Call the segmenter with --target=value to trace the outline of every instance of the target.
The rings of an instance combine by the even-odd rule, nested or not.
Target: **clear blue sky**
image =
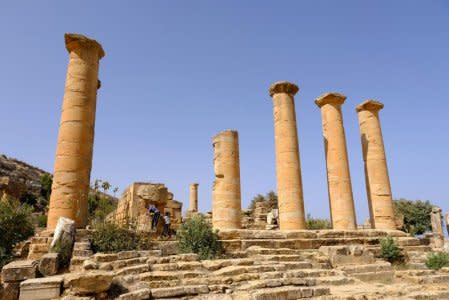
[[[63,40],[64,32],[78,32],[97,39],[107,52],[100,66],[101,89],[98,94],[95,143],[92,178],[107,179],[121,190],[134,181],[163,182],[187,208],[189,183],[199,181],[200,210],[210,210],[213,174],[211,137],[222,130],[231,128],[239,130],[240,140],[242,206],[246,207],[253,195],[276,189],[272,105],[268,92],[269,84],[279,80],[289,80],[299,85],[296,104],[306,212],[326,218],[329,214],[321,117],[313,99],[325,92],[336,91],[348,96],[343,109],[353,187],[359,224],[368,216],[361,149],[355,105],[370,97],[385,103],[381,118],[394,198],[427,199],[449,211],[448,179],[449,157],[449,1],[377,1],[129,1],[5,1],[0,4],[0,103],[1,153],[18,158],[49,171],[53,171],[53,166],[68,57]]]

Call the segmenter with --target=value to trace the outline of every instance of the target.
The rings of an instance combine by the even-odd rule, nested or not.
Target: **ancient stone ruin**
[[[151,218],[148,212],[148,208],[152,205],[156,206],[163,216],[167,211],[170,214],[172,222],[172,226],[175,230],[181,224],[182,218],[182,203],[173,199],[173,193],[169,192],[167,188],[164,184],[154,183],[136,182],[127,187],[119,200],[117,209],[109,216],[109,220],[115,223],[126,226],[135,226],[138,230],[147,231],[151,231]]]
[[[237,130],[226,130],[213,137],[214,171],[215,177],[212,194],[212,222],[224,251],[219,260],[202,259],[195,253],[178,254],[176,240],[151,240],[150,250],[109,253],[94,253],[92,238],[96,231],[86,227],[87,206],[93,146],[97,90],[100,86],[98,75],[99,60],[105,55],[99,42],[77,34],[65,34],[66,47],[70,54],[57,147],[54,178],[47,230],[31,238],[29,242],[30,251],[26,260],[16,260],[3,267],[1,272],[0,299],[40,300],[53,299],[77,300],[114,299],[128,300],[157,299],[267,300],[272,299],[293,300],[305,298],[326,300],[353,299],[449,299],[449,267],[438,271],[429,269],[425,263],[427,254],[432,250],[441,250],[445,242],[440,209],[435,208],[432,213],[433,236],[420,239],[395,229],[392,195],[379,117],[383,104],[371,99],[357,106],[365,167],[366,184],[370,213],[370,229],[357,229],[345,134],[341,107],[347,97],[337,92],[325,93],[314,101],[321,111],[331,217],[333,230],[306,230],[306,225],[294,97],[299,89],[295,84],[284,81],[274,83],[269,89],[273,104],[278,204],[278,210],[263,203],[255,203],[252,213],[241,209],[239,140]],[[182,202],[176,201],[165,185],[160,183],[135,182],[124,191],[116,209],[107,219],[122,226],[146,232],[150,229],[149,205],[155,205],[162,213],[169,212],[175,229],[182,223]],[[70,225],[69,236],[73,241],[68,269],[63,270],[59,264],[63,252],[48,253],[49,245],[62,235],[59,226],[54,230],[58,222]],[[382,259],[380,241],[389,236],[398,247],[404,260],[401,269]],[[191,183],[187,217],[198,215],[198,183]]]

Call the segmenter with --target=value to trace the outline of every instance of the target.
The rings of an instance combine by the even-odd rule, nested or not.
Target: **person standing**
[[[152,216],[151,230],[153,231],[157,230],[157,227],[160,216],[160,212],[156,207],[154,204],[152,204],[149,209],[149,213],[151,217]]]
[[[170,227],[171,223],[170,214],[169,212],[166,212],[164,218],[164,226],[162,234],[163,238],[165,236],[171,237],[171,231]]]

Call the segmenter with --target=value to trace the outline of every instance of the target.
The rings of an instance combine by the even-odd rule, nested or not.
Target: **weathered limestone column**
[[[189,206],[189,211],[194,212],[198,212],[198,183],[194,183],[190,184],[190,189]]]
[[[99,61],[105,54],[99,43],[82,35],[74,34],[65,34],[65,43],[70,57],[68,66],[56,154],[51,198],[50,202],[47,229],[53,229],[60,217],[66,217],[75,220],[78,228],[84,227],[87,223],[87,199],[89,191],[90,175],[92,163],[97,89],[101,86],[98,77]]]
[[[431,217],[431,222],[433,237],[433,243],[435,248],[443,248],[444,244],[444,235],[442,221],[442,211],[440,207],[434,206],[433,208],[432,206]]]
[[[276,162],[277,184],[280,230],[286,230],[305,229],[305,220],[302,181],[301,177],[299,153],[294,96],[298,92],[299,88],[294,84],[286,81],[281,81],[271,85],[269,89],[269,93],[273,100]]]
[[[351,182],[345,135],[341,106],[347,97],[338,93],[330,92],[332,93],[326,93],[318,97],[315,102],[321,110],[326,162],[327,166],[327,173],[329,200],[333,229],[352,230],[356,230],[356,219]]]
[[[374,229],[395,229],[395,220],[393,206],[391,189],[382,135],[378,112],[382,109],[384,105],[378,101],[368,100],[357,106],[356,110],[358,114],[365,168],[365,176],[370,212],[371,224]]]
[[[215,179],[213,187],[213,208],[212,219],[213,227],[217,229],[237,229],[241,228],[241,201],[240,178],[239,153],[238,132],[233,130],[226,130],[213,137],[214,159],[214,167]]]

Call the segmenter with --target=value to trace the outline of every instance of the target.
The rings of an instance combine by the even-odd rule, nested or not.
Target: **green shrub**
[[[34,223],[39,227],[43,228],[47,226],[47,217],[49,216],[45,215],[39,215],[35,216],[35,218]]]
[[[148,250],[150,247],[150,241],[149,234],[130,229],[127,229],[111,223],[102,223],[104,224],[99,224],[93,234],[92,241],[92,247],[94,252],[114,252],[132,250]]]
[[[50,250],[51,253],[59,253],[59,264],[60,268],[64,269],[68,267],[70,262],[71,257],[73,248],[73,244],[70,242],[66,240],[60,240],[55,243],[55,245]]]
[[[306,220],[306,228],[310,230],[333,229],[332,228],[332,226],[329,220],[327,219],[314,218],[309,214],[308,213]]]
[[[403,257],[400,250],[391,236],[387,236],[387,237],[380,240],[380,244],[381,248],[380,257],[389,262],[392,263],[401,261]]]
[[[414,201],[403,199],[393,201],[394,207],[395,215],[402,215],[404,218],[404,224],[402,229],[407,232],[413,235],[422,234],[427,231],[431,229],[431,223],[430,216],[432,209],[432,204],[428,201],[422,201],[418,200]]]
[[[218,236],[218,231],[214,231],[210,223],[205,220],[203,216],[198,215],[181,225],[177,232],[178,252],[183,253],[195,253],[199,255],[200,259],[212,259],[223,253],[223,248]]]
[[[449,254],[445,252],[431,252],[427,257],[426,262],[425,261],[426,265],[429,269],[439,270],[443,267],[448,267],[449,265]]]
[[[34,234],[34,228],[32,220],[32,207],[7,198],[6,200],[0,202],[0,268],[9,261],[11,257],[13,248],[15,244],[24,240],[25,240]]]

